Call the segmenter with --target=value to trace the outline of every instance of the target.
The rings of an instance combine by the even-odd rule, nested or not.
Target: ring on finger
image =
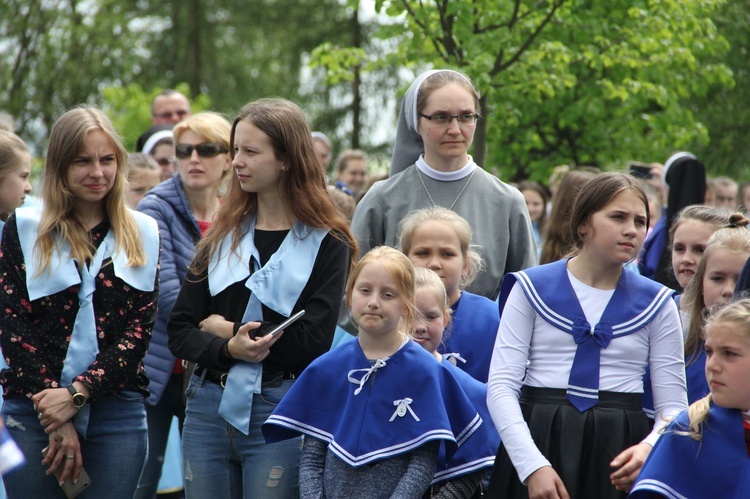
[[[75,456],[71,456],[65,455],[67,456],[64,456],[66,460],[68,460],[75,459]]]
[[[43,417],[43,415],[40,411],[38,414],[38,419],[41,421]]]

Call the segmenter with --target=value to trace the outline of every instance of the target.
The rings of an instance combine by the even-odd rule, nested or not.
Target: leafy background
[[[612,0],[607,2],[575,0],[402,0],[398,1],[310,0],[36,0],[0,0],[0,109],[14,116],[18,131],[42,158],[49,129],[61,112],[80,103],[99,105],[111,116],[129,148],[150,124],[149,102],[162,88],[178,88],[190,96],[194,110],[213,109],[232,117],[243,104],[259,97],[280,96],[296,101],[306,112],[312,127],[331,136],[336,150],[355,146],[370,152],[379,168],[387,168],[400,96],[417,73],[432,67],[456,68],[471,76],[482,93],[482,115],[472,153],[481,165],[508,180],[532,179],[546,181],[553,167],[560,164],[593,165],[606,169],[622,168],[630,160],[661,163],[675,150],[690,150],[705,162],[711,175],[727,174],[739,180],[750,180],[746,142],[750,120],[747,85],[750,0]]]

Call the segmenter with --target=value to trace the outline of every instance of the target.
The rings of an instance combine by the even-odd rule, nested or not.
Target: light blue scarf
[[[236,251],[231,251],[232,235],[227,235],[213,255],[208,265],[208,282],[211,296],[215,296],[232,284],[247,279],[245,284],[251,293],[242,321],[263,321],[262,304],[286,317],[290,315],[309,279],[321,244],[328,230],[309,228],[297,220],[278,249],[264,266],[260,267],[260,257],[254,242],[255,216],[252,217]],[[253,395],[261,392],[262,364],[242,361],[237,361],[230,369],[218,413],[227,421],[247,436],[249,432]]]
[[[30,301],[55,294],[72,286],[80,284],[78,295],[79,305],[60,380],[60,386],[67,386],[93,363],[99,353],[93,302],[93,295],[96,290],[95,279],[104,261],[111,256],[115,275],[136,289],[146,292],[154,291],[159,254],[158,224],[151,217],[134,211],[129,211],[137,223],[147,260],[143,267],[129,267],[124,251],[115,251],[115,236],[112,230],[108,232],[88,266],[84,265],[79,270],[70,255],[71,249],[69,242],[58,238],[56,251],[52,253],[49,264],[43,272],[39,273],[40,263],[34,250],[41,214],[40,207],[19,208],[16,212],[19,240],[26,267],[26,284]],[[85,437],[89,415],[89,405],[81,408],[73,420],[77,430]]]

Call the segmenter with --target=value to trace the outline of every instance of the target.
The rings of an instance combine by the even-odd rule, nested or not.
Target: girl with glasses
[[[501,278],[507,272],[521,269],[537,264],[535,244],[527,208],[522,194],[485,171],[473,161],[468,152],[472,144],[479,114],[479,93],[466,75],[449,69],[424,72],[411,84],[404,98],[399,118],[390,179],[374,184],[359,204],[353,218],[352,227],[364,252],[383,243],[395,247],[398,242],[398,223],[413,210],[439,206],[453,210],[469,222],[475,235],[473,242],[488,265],[467,290],[494,299],[497,295]]]
[[[168,349],[167,323],[182,283],[195,253],[195,246],[212,226],[220,209],[222,184],[229,177],[231,170],[229,147],[231,124],[218,113],[205,112],[193,115],[175,126],[173,131],[178,158],[176,174],[150,191],[139,203],[137,209],[157,219],[162,240],[161,278],[159,298],[159,310],[149,350],[144,362],[151,382],[147,408],[149,427],[149,458],[139,485],[138,498],[155,498],[171,424],[175,415],[182,426],[184,419],[184,378],[191,373],[185,373],[182,359],[177,359]]]
[[[226,201],[221,205],[211,232],[201,241],[173,309],[168,328],[170,349],[175,356],[198,363],[186,390],[187,402],[183,441],[187,496],[198,498],[287,498],[297,496],[300,439],[265,445],[260,427],[300,374],[313,360],[327,351],[332,343],[351,256],[356,258],[357,249],[346,221],[342,218],[327,191],[326,182],[304,113],[297,105],[283,99],[263,99],[246,105],[232,123],[230,147],[234,171]],[[304,309],[305,315],[277,335],[261,335],[267,324],[277,324]],[[190,158],[195,159],[200,151],[197,147]]]

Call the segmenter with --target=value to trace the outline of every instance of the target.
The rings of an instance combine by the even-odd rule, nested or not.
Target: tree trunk
[[[361,91],[361,68],[358,66],[354,68],[354,78],[352,82],[352,102],[351,106],[352,114],[352,125],[351,148],[356,149],[360,149],[361,119],[362,98]],[[352,24],[353,46],[360,49],[362,45],[362,37],[361,28],[358,18],[358,8],[354,8],[352,15]]]
[[[487,122],[488,116],[486,115],[477,121],[473,143],[472,155],[476,164],[490,171],[498,165],[485,165],[487,132]],[[487,104],[486,98],[484,95],[480,97],[480,109],[486,110]]]

